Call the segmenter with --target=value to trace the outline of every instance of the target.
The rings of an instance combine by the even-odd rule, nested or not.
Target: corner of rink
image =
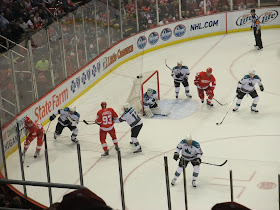
[[[173,119],[178,120],[183,119],[193,114],[197,109],[197,102],[192,100],[186,99],[162,99],[164,100],[160,100],[159,103],[162,113],[171,113],[166,116],[160,115],[156,115],[152,118],[157,119]]]

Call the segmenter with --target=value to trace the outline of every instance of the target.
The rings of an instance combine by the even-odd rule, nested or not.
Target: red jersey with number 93
[[[118,116],[116,112],[111,108],[105,108],[107,109],[102,109],[98,111],[97,115],[96,122],[97,123],[100,125],[100,129],[106,131],[112,130],[114,122],[113,121],[114,118],[118,118]]]

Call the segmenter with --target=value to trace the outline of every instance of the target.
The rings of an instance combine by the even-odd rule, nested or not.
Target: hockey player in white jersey
[[[130,144],[134,144],[136,148],[137,149],[133,152],[135,153],[142,152],[142,149],[137,138],[141,129],[142,129],[143,124],[140,117],[139,117],[137,113],[134,109],[135,108],[131,107],[129,103],[125,103],[123,106],[124,112],[120,118],[113,121],[117,122],[121,122],[126,121],[131,128],[131,140]]]
[[[176,161],[178,160],[180,155],[180,150],[181,152],[181,156],[178,168],[172,181],[171,184],[174,185],[176,181],[182,172],[183,171],[184,159],[185,161],[185,167],[190,161],[193,166],[194,170],[193,173],[192,186],[196,188],[196,180],[198,176],[200,169],[201,160],[202,154],[203,154],[201,149],[199,143],[193,140],[191,135],[187,135],[187,137],[180,142],[177,146],[176,150],[174,154],[174,158]]]
[[[54,120],[58,114],[60,114],[54,135],[54,139],[56,139],[62,132],[65,127],[67,127],[73,132],[71,136],[71,140],[76,143],[78,142],[77,138],[78,132],[77,124],[79,123],[80,114],[77,112],[76,111],[76,107],[65,107],[64,109],[60,109],[52,115],[49,117],[50,121]]]
[[[246,94],[248,94],[253,98],[253,102],[251,107],[251,111],[255,112],[259,112],[258,111],[256,108],[259,98],[255,88],[255,84],[258,83],[260,90],[263,91],[264,89],[263,85],[262,85],[260,77],[257,75],[256,74],[254,70],[249,71],[249,75],[245,75],[238,83],[236,92],[237,94],[237,99],[236,106],[233,110],[233,111],[237,111],[239,108],[243,98]]]
[[[153,117],[155,113],[156,114],[161,114],[161,110],[157,102],[158,98],[157,96],[157,92],[154,90],[150,88],[148,88],[146,93],[145,93],[143,97],[144,101],[143,100],[144,105],[144,109],[145,115],[149,118]]]
[[[185,89],[185,93],[187,97],[192,98],[192,94],[191,96],[189,92],[189,87],[188,78],[190,74],[190,72],[187,66],[183,66],[183,65],[182,61],[178,61],[176,66],[171,70],[172,72],[171,76],[173,77],[174,81],[175,91],[176,97],[177,99],[179,94],[180,88],[180,83],[182,83]]]

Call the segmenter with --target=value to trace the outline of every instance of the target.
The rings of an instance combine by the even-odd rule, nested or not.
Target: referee
[[[257,49],[260,50],[263,48],[261,37],[261,31],[259,18],[255,13],[255,9],[251,9],[252,22],[251,29],[253,28],[254,32],[255,40],[256,44],[254,45],[259,48]]]

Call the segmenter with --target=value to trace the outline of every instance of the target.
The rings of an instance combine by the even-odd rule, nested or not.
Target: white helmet
[[[76,111],[76,107],[69,107],[69,111],[71,112],[75,112]]]
[[[255,73],[255,70],[250,70],[249,73],[249,75],[255,75],[256,71]]]
[[[187,140],[192,140],[192,136],[190,135],[188,135],[184,138]]]
[[[153,94],[153,89],[149,88],[147,90],[147,94],[150,98]]]
[[[184,63],[181,61],[177,61],[177,65],[182,65]]]
[[[131,107],[129,103],[125,103],[123,106],[124,111],[125,111],[129,109],[131,108],[129,107]]]

